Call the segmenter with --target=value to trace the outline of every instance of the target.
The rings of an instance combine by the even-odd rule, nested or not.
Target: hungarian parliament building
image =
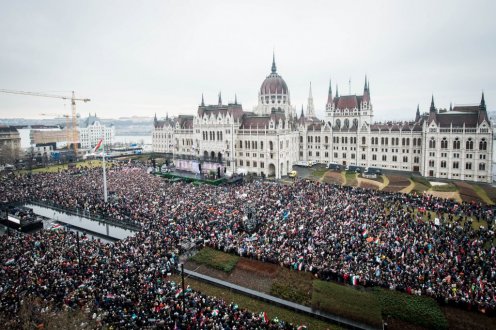
[[[311,86],[306,111],[302,108],[300,114],[291,103],[289,87],[277,71],[276,64],[273,58],[271,72],[262,83],[258,93],[258,105],[251,111],[245,111],[235,98],[234,103],[223,104],[220,93],[217,104],[206,106],[203,96],[196,115],[182,115],[172,118],[166,117],[160,120],[155,116],[152,136],[153,152],[172,155],[176,168],[188,171],[213,171],[231,173],[252,173],[278,179],[288,174],[294,165],[303,162],[349,165],[419,173],[425,177],[486,182],[491,182],[492,150],[493,133],[483,94],[478,104],[467,106],[451,106],[447,109],[437,109],[433,98],[428,112],[421,113],[418,107],[414,118],[410,121],[374,122],[374,108],[372,104],[369,83],[366,78],[362,95],[339,95],[338,88],[334,91],[329,87],[324,119],[316,118]]]

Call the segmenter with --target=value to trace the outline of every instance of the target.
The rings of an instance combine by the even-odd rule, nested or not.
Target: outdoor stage
[[[161,172],[155,172],[154,174],[165,178],[174,181],[180,181],[191,182],[200,184],[202,183],[214,185],[229,184],[241,182],[243,181],[243,176],[239,175],[235,175],[229,178],[227,177],[222,177],[217,179],[213,176],[203,175],[197,174],[187,171],[183,171],[175,169],[171,169],[171,171],[163,173]]]

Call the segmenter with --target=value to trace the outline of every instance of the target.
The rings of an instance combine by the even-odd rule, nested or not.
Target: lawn
[[[230,290],[209,284],[189,278],[185,278],[185,285],[190,285],[193,289],[213,297],[221,298],[228,303],[233,302],[237,304],[240,308],[244,308],[256,313],[264,312],[265,311],[270,319],[276,318],[298,325],[305,325],[309,329],[341,329],[338,326],[313,318],[309,316],[297,313],[291,310],[287,309],[249,297],[239,293],[234,292]],[[173,276],[170,278],[178,283],[181,281],[179,276]]]
[[[380,327],[382,323],[381,309],[375,296],[365,291],[355,289],[351,287],[340,285],[330,282],[318,280],[313,280],[312,307],[318,309],[368,324],[373,326]]]
[[[453,192],[458,191],[458,189],[455,185],[451,183],[449,183],[442,185],[438,185],[432,186],[431,190],[441,192]]]
[[[315,280],[313,284],[312,307],[320,309],[335,314],[350,318],[370,325],[380,327],[383,319],[391,318],[401,320],[410,324],[427,328],[445,329],[448,327],[448,323],[441,309],[434,299],[426,297],[422,297],[404,294],[396,291],[386,290],[378,288],[366,289],[340,285],[330,282]]]
[[[312,176],[318,179],[320,179],[327,171],[327,169],[325,168],[320,168],[313,170],[311,173]]]
[[[275,296],[304,305],[310,305],[312,298],[312,282],[314,278],[311,273],[299,272],[285,268],[280,271],[271,288],[270,293],[271,295]]]
[[[346,171],[345,174],[345,180],[346,178],[345,185],[348,186],[358,186],[357,175],[357,173],[356,172],[352,172]]]
[[[376,288],[371,291],[373,296],[375,296],[381,308],[382,316],[386,319],[390,317],[423,327],[437,329],[448,329],[448,322],[441,309],[434,299],[431,298],[404,294],[400,292]]]
[[[206,265],[207,266],[224,272],[229,273],[235,268],[238,261],[240,257],[205,247],[190,259],[197,263]]]

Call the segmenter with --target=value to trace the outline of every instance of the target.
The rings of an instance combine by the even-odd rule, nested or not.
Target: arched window
[[[325,144],[328,144],[329,142],[329,140],[328,136],[325,136]]]
[[[470,137],[466,142],[466,149],[468,150],[472,150],[473,148],[473,141]]]
[[[483,138],[479,143],[479,150],[487,150],[487,141]]]
[[[273,149],[273,141],[269,141],[269,148],[271,152]]]
[[[340,119],[337,119],[336,122],[336,127],[339,128],[341,127],[341,123]]]
[[[436,147],[436,142],[434,138],[431,138],[429,141],[429,148],[433,148],[432,149]]]
[[[453,149],[460,149],[460,145],[461,145],[459,138],[455,138],[455,140],[453,142]]]
[[[444,137],[441,142],[441,148],[443,149],[447,149],[448,147],[448,142],[446,138],[447,137]]]
[[[358,127],[358,119],[354,118],[356,119],[353,119],[353,125],[354,127]]]
[[[362,137],[362,144],[365,145],[366,143],[366,137]]]
[[[417,146],[420,147],[422,145],[421,140],[421,138],[418,138],[417,141]]]
[[[342,127],[346,128],[349,128],[349,119],[345,119],[344,122],[344,126]]]

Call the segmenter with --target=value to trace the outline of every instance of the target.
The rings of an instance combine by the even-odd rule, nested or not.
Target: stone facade
[[[95,114],[93,117],[90,113],[87,119],[81,122],[79,126],[79,136],[80,148],[85,149],[90,149],[95,147],[102,137],[104,138],[104,146],[111,146],[115,135],[115,128],[113,125],[107,126],[103,125]]]
[[[20,153],[20,142],[21,140],[20,135],[16,128],[12,126],[0,126],[0,164],[12,164],[15,160],[19,159]]]
[[[418,106],[415,119],[408,121],[394,121],[379,123],[373,122],[374,110],[371,100],[370,85],[366,78],[362,95],[339,95],[337,86],[334,96],[330,83],[324,119],[316,118],[311,87],[306,112],[302,108],[299,117],[290,101],[290,94],[287,85],[277,71],[274,59],[271,72],[263,82],[258,94],[258,104],[252,112],[244,111],[235,98],[234,103],[223,104],[220,93],[217,105],[206,105],[203,98],[195,116],[182,116],[160,120],[155,117],[153,133],[153,151],[161,153],[172,153],[177,159],[184,158],[223,163],[231,172],[242,171],[280,178],[290,172],[293,165],[300,161],[310,161],[327,164],[331,162],[348,165],[417,172],[428,177],[487,182],[491,182],[492,150],[492,131],[483,94],[479,105],[450,107],[449,110],[437,109],[432,98],[430,110],[422,115]]]

